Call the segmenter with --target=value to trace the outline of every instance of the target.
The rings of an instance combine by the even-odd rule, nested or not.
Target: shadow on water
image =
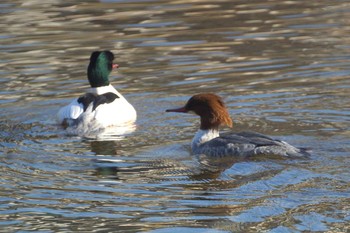
[[[350,6],[347,1],[249,1],[231,0],[211,1],[82,1],[5,1],[0,4],[1,39],[0,52],[0,172],[0,225],[9,232],[26,231],[60,232],[64,231],[165,232],[250,232],[255,231],[282,232],[347,232],[349,219],[349,193],[349,90]],[[189,144],[198,126],[198,117],[166,114],[164,109],[183,105],[189,96],[200,92],[216,92],[224,98],[234,122],[234,131],[251,130],[273,136],[297,146],[313,148],[311,159],[281,159],[269,157],[245,159],[213,159],[191,155]],[[55,116],[58,109],[87,90],[86,69],[91,51],[110,49],[115,53],[120,69],[111,75],[111,82],[138,110],[138,119],[135,131],[121,137],[113,134],[97,140],[72,136],[56,125]]]

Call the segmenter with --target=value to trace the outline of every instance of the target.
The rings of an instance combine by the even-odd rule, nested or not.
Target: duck
[[[223,100],[220,96],[212,93],[200,93],[191,97],[183,107],[171,109],[167,109],[166,112],[187,113],[193,113],[200,117],[200,125],[199,129],[193,138],[191,145],[192,153],[198,155],[203,154],[210,157],[217,157],[234,156],[238,157],[261,156],[267,156],[300,157],[307,157],[310,155],[306,148],[297,148],[281,140],[275,139],[257,132],[250,131],[246,131],[235,133],[230,132],[220,136],[219,129],[220,126],[226,126],[232,128],[233,123]]]
[[[114,88],[110,83],[109,76],[113,69],[119,68],[119,65],[113,63],[114,55],[111,51],[105,50],[107,51],[96,51],[92,52],[87,70],[87,76],[90,86],[88,92],[75,99],[69,104],[59,109],[57,116],[57,121],[65,128],[73,126],[80,126],[87,127],[93,123],[94,127],[105,128],[112,126],[117,126],[136,122],[137,114],[135,108],[125,99],[123,95]]]

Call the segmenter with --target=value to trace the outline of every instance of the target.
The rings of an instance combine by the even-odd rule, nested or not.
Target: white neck
[[[201,130],[198,130],[194,137],[192,141],[191,148],[192,146],[192,151],[194,151],[200,146],[204,143],[213,139],[214,138],[219,137],[219,132],[217,129],[213,129],[203,130],[199,129]]]
[[[110,83],[108,86],[104,86],[92,88],[90,88],[90,92],[93,93],[100,95],[110,92],[117,94],[120,97],[118,98],[123,98],[123,97]]]

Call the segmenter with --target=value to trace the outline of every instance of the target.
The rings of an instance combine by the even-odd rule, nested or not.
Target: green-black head
[[[109,81],[108,77],[111,72],[113,68],[117,68],[118,66],[117,64],[113,64],[114,56],[112,52],[108,51],[95,51],[91,54],[90,61],[90,62],[87,70],[89,83],[90,83],[91,87],[96,87],[107,86],[109,85]]]

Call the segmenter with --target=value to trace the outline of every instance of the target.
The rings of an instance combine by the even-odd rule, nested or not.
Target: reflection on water
[[[347,1],[211,1],[126,1],[121,0],[95,1],[5,1],[0,3],[1,40],[0,51],[0,117],[0,166],[2,177],[0,183],[0,223],[7,232],[26,231],[54,232],[59,231],[174,232],[239,232],[256,231],[289,232],[310,231],[345,232],[349,230],[349,199],[349,93],[350,6]],[[166,108],[184,103],[194,93],[213,91],[224,97],[235,123],[234,130],[253,130],[280,138],[298,146],[312,148],[313,154],[310,159],[300,160],[265,158],[216,160],[200,156],[191,156],[189,144],[197,128],[197,117],[164,114]],[[139,117],[135,131],[122,137],[113,135],[97,140],[71,136],[55,124],[55,115],[58,109],[85,91],[88,86],[85,69],[92,50],[111,49],[116,55],[116,60],[121,67],[117,73],[113,73],[111,82],[137,109]]]
[[[86,121],[77,125],[71,126],[65,129],[66,130],[66,134],[72,136],[77,136],[77,135],[82,137],[89,138],[97,140],[121,140],[125,138],[125,135],[131,134],[133,132],[137,129],[137,127],[134,122],[118,126],[112,126],[104,128],[99,127],[99,125],[98,125],[93,122],[92,123],[88,120],[86,120]]]

